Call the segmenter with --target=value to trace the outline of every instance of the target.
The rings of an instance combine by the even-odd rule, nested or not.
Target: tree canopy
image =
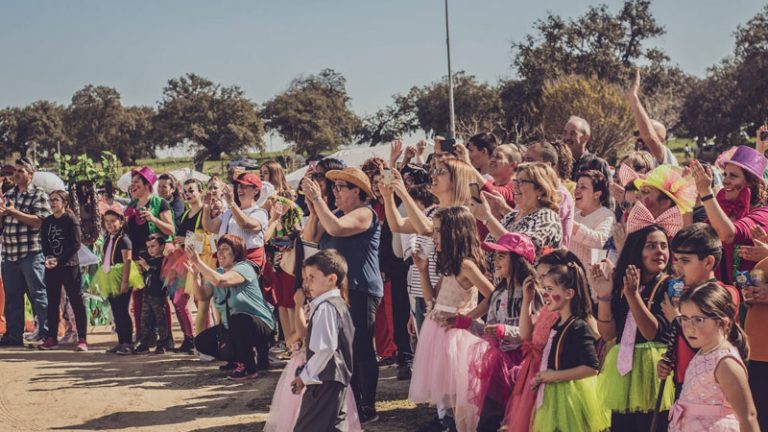
[[[331,69],[324,69],[319,74],[299,77],[293,80],[288,89],[265,103],[261,113],[266,123],[266,130],[276,132],[287,142],[291,143],[297,153],[306,153],[310,156],[317,156],[323,151],[336,149],[339,145],[352,143],[361,126],[361,121],[350,107],[351,99],[346,92],[346,81],[343,75]]]

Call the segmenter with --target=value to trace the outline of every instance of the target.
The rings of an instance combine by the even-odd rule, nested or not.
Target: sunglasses
[[[448,172],[447,168],[442,167],[438,167],[431,170],[430,173],[431,176],[440,176],[448,173]]]
[[[339,191],[343,188],[350,189],[352,189],[356,186],[352,186],[348,184],[333,184],[332,189],[335,191]]]

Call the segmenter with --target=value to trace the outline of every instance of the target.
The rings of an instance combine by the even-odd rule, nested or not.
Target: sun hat
[[[511,252],[521,256],[533,264],[535,257],[535,249],[534,245],[529,237],[519,233],[513,232],[504,234],[495,242],[484,242],[481,244],[481,248],[487,251],[500,252]]]
[[[729,159],[720,161],[723,166],[730,163],[741,168],[765,183],[765,179],[764,176],[768,161],[764,156],[754,149],[747,146],[742,145],[737,147]]]
[[[262,186],[262,181],[258,175],[254,173],[250,172],[246,172],[241,174],[237,176],[238,177],[232,181],[242,185],[254,186],[260,190],[261,190]]]
[[[157,180],[157,176],[153,170],[149,166],[145,166],[139,169],[133,169],[131,172],[131,177],[138,175],[145,179],[150,185],[154,186]]]
[[[691,176],[683,176],[683,169],[679,167],[670,165],[661,165],[650,171],[645,179],[636,179],[633,184],[639,189],[645,186],[654,187],[663,193],[675,203],[683,214],[691,212],[696,201],[697,193],[694,181]]]
[[[369,178],[361,169],[353,167],[348,167],[341,170],[330,170],[325,173],[325,177],[330,180],[334,181],[338,180],[345,181],[354,185],[364,191],[369,198],[374,197]]]

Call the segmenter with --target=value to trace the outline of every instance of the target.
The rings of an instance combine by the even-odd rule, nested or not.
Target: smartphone
[[[386,168],[382,170],[382,174],[381,178],[382,184],[387,185],[391,185],[394,179],[393,171],[389,168]]]
[[[480,194],[480,188],[478,184],[476,183],[471,183],[469,184],[471,197],[475,202],[479,203],[483,203],[482,202]]]
[[[456,144],[456,140],[452,138],[448,139],[444,139],[440,144],[441,151],[445,153],[452,153],[454,149],[454,145]]]

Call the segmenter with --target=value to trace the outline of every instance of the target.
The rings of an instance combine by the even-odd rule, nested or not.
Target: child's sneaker
[[[256,371],[248,372],[245,367],[242,363],[238,363],[237,367],[232,374],[229,375],[227,379],[235,381],[240,381],[258,377],[258,373]]]
[[[79,352],[87,352],[88,348],[87,343],[85,339],[79,339],[79,340],[74,350],[74,351]]]
[[[56,339],[52,337],[48,337],[38,348],[41,350],[53,350],[58,349],[59,345]]]
[[[131,345],[132,344],[122,344],[115,354],[120,355],[129,355],[133,354],[134,351]]]
[[[154,354],[164,354],[166,353],[166,349],[162,345],[158,345],[155,349]]]
[[[134,354],[145,354],[150,352],[150,348],[149,345],[142,342],[133,350]],[[161,348],[161,344],[156,347]]]

